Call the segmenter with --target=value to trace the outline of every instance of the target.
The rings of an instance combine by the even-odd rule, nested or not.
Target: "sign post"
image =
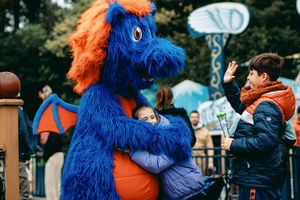
[[[222,97],[224,93],[221,84],[223,75],[225,71],[224,62],[224,50],[229,39],[230,34],[238,34],[244,31],[249,24],[250,16],[248,9],[242,4],[238,3],[216,3],[207,5],[202,7],[195,10],[189,15],[188,20],[188,25],[190,34],[198,37],[205,36],[211,51],[211,58],[210,81],[209,89],[210,93],[210,100],[216,100]]]

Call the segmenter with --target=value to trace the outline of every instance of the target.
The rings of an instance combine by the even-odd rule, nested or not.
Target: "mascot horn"
[[[62,182],[61,199],[72,200],[76,199],[81,200],[94,199],[105,200],[153,200],[158,198],[159,187],[157,177],[144,170],[132,161],[126,151],[146,150],[155,154],[164,154],[178,161],[191,158],[190,133],[186,125],[181,119],[167,116],[171,123],[170,126],[160,127],[154,126],[149,123],[132,119],[131,112],[135,106],[148,103],[139,90],[148,88],[152,86],[156,78],[160,78],[174,75],[180,71],[184,64],[185,55],[183,50],[166,40],[156,36],[156,28],[154,18],[156,7],[148,0],[96,0],[88,10],[82,14],[76,31],[69,39],[74,59],[68,77],[76,83],[74,90],[83,96],[78,107],[61,102],[55,95],[46,100],[42,107],[48,114],[54,113],[52,118],[56,123],[54,128],[59,132],[64,132],[65,125],[73,120],[76,125],[64,167]],[[63,118],[59,117],[65,108],[68,113],[73,112],[72,117]],[[39,109],[36,118],[42,123],[46,124],[48,120],[44,120]],[[40,126],[35,118],[34,128],[39,130]],[[55,109],[48,113],[47,108]],[[59,105],[63,108],[54,108]]]

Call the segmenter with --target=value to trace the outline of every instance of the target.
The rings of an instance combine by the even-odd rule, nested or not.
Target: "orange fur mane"
[[[80,94],[84,93],[89,86],[96,83],[100,80],[100,72],[102,67],[103,67],[107,52],[108,44],[108,40],[112,26],[105,21],[106,15],[111,4],[116,1],[111,0],[96,0],[89,9],[88,9],[81,15],[76,32],[70,36],[69,41],[71,47],[71,51],[73,55],[73,59],[71,67],[67,75],[67,77],[76,83],[74,91]],[[139,17],[144,17],[152,11],[150,1],[146,0],[119,0],[116,2],[124,7],[127,13],[133,14]]]

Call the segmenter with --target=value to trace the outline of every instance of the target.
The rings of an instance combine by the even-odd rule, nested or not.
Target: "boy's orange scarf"
[[[284,90],[288,88],[280,82],[276,81],[273,81],[259,86],[255,88],[251,89],[250,86],[243,87],[241,90],[240,100],[247,106],[251,105],[254,101],[255,101],[262,95],[266,93],[280,90]]]

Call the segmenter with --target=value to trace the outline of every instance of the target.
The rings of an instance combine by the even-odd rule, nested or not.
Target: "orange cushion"
[[[140,167],[131,160],[128,153],[118,151],[114,151],[114,167],[113,172],[115,181],[116,189],[119,195],[122,200],[156,200],[158,196],[159,191],[159,187],[157,177],[151,174]]]

